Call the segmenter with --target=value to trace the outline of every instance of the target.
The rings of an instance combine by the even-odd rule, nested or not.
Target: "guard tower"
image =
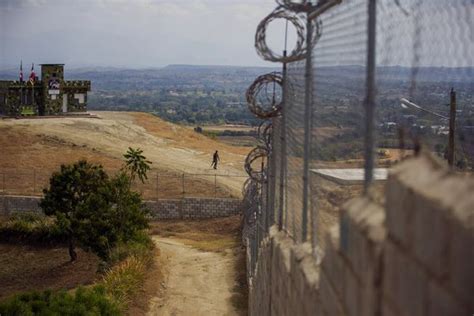
[[[64,64],[41,64],[41,77],[43,94],[44,106],[44,112],[48,114],[57,113],[63,113],[68,112],[67,101],[67,94],[64,93]]]
[[[86,112],[87,108],[87,93],[91,87],[91,82],[79,80],[68,81],[64,80],[64,64],[41,64],[41,80],[36,77],[27,81],[0,81],[0,115],[9,116],[36,115],[54,115],[78,112]]]

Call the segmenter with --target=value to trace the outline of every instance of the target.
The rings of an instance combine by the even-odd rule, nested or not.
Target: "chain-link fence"
[[[472,52],[474,47],[472,21],[474,6],[470,0],[443,1],[439,0],[334,0],[305,1],[277,0],[279,6],[259,24],[255,38],[257,51],[265,60],[282,63],[282,101],[280,105],[272,95],[261,98],[255,97],[248,107],[256,116],[272,125],[271,141],[261,143],[266,150],[260,158],[264,162],[258,172],[260,176],[251,175],[243,192],[246,201],[244,239],[249,247],[250,275],[258,259],[258,249],[270,226],[275,224],[297,243],[310,242],[316,256],[324,247],[324,233],[338,221],[340,205],[352,197],[369,192],[375,196],[383,191],[387,170],[392,164],[422,149],[427,150],[447,160],[453,167],[463,172],[472,172],[474,165],[474,109],[472,98],[474,87]],[[275,53],[265,43],[268,24],[277,19],[283,19],[298,32],[294,50],[288,52],[285,47],[282,54]],[[256,109],[269,109],[264,114]],[[249,94],[259,94],[254,88]]]
[[[244,182],[246,176],[238,175],[213,173],[213,174],[171,173],[153,172],[149,172],[147,180],[143,183],[138,180],[134,181],[132,185],[133,189],[141,193],[144,199],[154,200],[159,199],[176,199],[186,197],[233,198],[240,198],[241,194],[232,189],[234,182]],[[12,195],[41,196],[44,188],[48,188],[51,173],[43,172],[34,169],[29,171],[21,170],[0,170],[0,194]],[[108,171],[109,175],[113,175],[119,171]],[[229,180],[233,183],[228,184]]]

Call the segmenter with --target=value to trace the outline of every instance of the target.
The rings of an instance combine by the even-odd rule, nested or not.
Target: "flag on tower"
[[[34,70],[34,63],[32,63],[31,72],[29,78],[29,80],[31,84],[34,84],[36,77]]]
[[[20,82],[23,82],[24,78],[23,77],[22,62],[21,60],[20,67],[20,71],[19,78]]]

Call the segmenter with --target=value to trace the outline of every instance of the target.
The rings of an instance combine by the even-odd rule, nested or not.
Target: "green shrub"
[[[44,215],[32,213],[17,213],[10,216],[10,217],[6,222],[0,223],[0,239],[5,242],[23,242],[37,244],[50,244],[63,243],[66,237],[64,233],[52,218],[45,217]]]
[[[110,250],[108,258],[108,265],[112,266],[124,260],[129,257],[133,256],[139,258],[147,258],[151,259],[150,250],[154,248],[154,244],[145,230],[142,230],[135,235],[133,239],[126,242],[119,242],[114,248]]]
[[[50,291],[38,292],[31,292],[18,295],[0,304],[0,315],[39,315],[79,315],[121,315],[120,307],[112,300],[108,297],[105,287],[101,286],[96,286],[92,288],[78,288],[73,294],[62,291],[55,293]]]

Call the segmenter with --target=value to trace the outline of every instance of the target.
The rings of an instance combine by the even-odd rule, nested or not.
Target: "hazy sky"
[[[194,64],[258,65],[272,65],[262,61],[256,54],[253,41],[256,28],[261,19],[271,12],[276,5],[274,0],[0,0],[0,68],[19,64],[20,58],[25,63],[63,62],[72,67],[92,65],[142,67],[153,67],[179,63]]]
[[[263,61],[255,52],[254,39],[257,24],[277,6],[274,0],[0,0],[0,69],[19,65],[20,58],[25,63],[66,63],[69,67],[88,66],[157,67],[173,64],[253,65],[276,66]],[[398,0],[403,10],[396,5],[394,0],[379,1],[378,61],[382,64],[392,65],[453,66],[472,66],[474,46],[473,33],[474,0]],[[341,57],[337,52],[349,52],[353,41],[363,42],[365,22],[356,8],[364,8],[366,1],[346,0],[347,6],[338,7],[332,11],[338,24],[331,23],[323,25],[323,40],[329,41],[330,54],[335,64],[349,62],[351,58]],[[276,26],[273,22],[267,35],[271,48],[283,49],[284,26],[282,22]],[[365,62],[364,51],[360,51],[360,61]],[[331,37],[338,39],[336,47]],[[341,22],[347,29],[339,28]],[[339,40],[346,33],[345,41]]]

